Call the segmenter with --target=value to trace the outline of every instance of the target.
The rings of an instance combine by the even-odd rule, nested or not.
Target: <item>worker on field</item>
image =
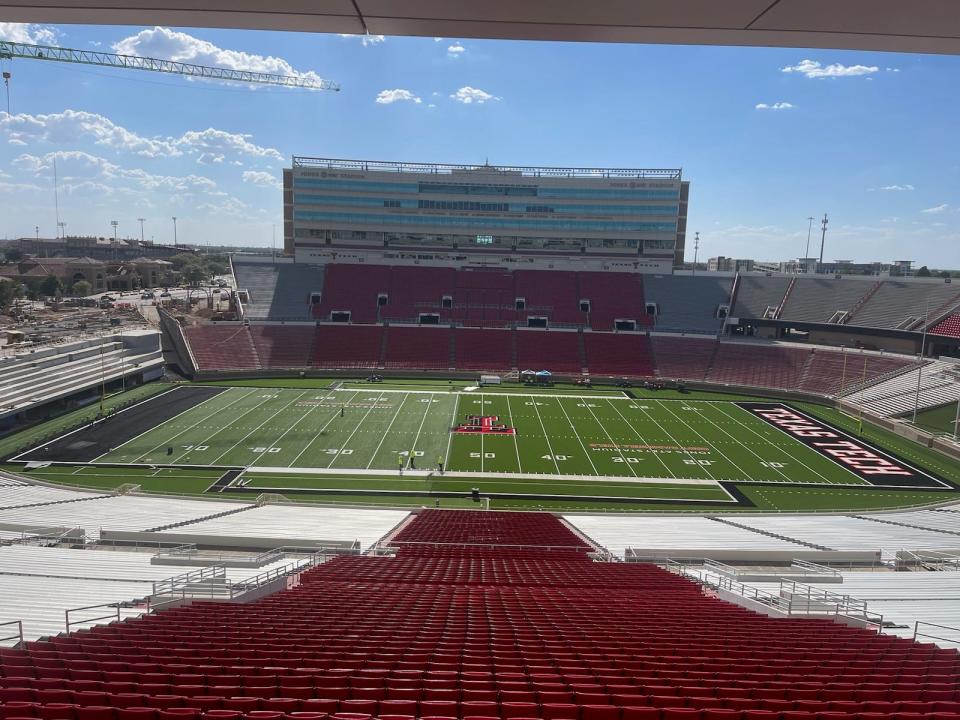
[[[340,417],[344,417],[344,406],[341,406],[340,411]]]
[[[438,456],[437,462],[439,474],[443,475],[444,469],[444,460],[443,456]]]
[[[403,469],[403,458],[402,454],[398,454],[397,461],[398,463],[399,473],[402,477]]]
[[[413,451],[411,451],[410,456],[410,468],[415,470],[416,469],[415,464],[415,457]]]

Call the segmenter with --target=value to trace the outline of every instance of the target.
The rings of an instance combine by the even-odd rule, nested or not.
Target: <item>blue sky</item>
[[[243,68],[312,74],[339,82],[341,93],[240,87],[147,73],[19,60],[3,64],[11,73],[11,116],[0,113],[0,237],[55,233],[52,167],[55,158],[60,179],[60,215],[69,234],[110,234],[110,219],[118,219],[121,234],[139,235],[138,217],[146,217],[145,236],[170,242],[175,214],[181,241],[270,245],[272,224],[281,236],[280,170],[293,154],[374,159],[503,164],[681,168],[692,184],[688,230],[702,233],[701,258],[718,255],[780,260],[800,255],[805,247],[808,216],[830,215],[826,259],[912,260],[935,267],[960,267],[960,140],[958,136],[960,57],[812,50],[486,41],[452,38],[391,38],[178,28],[0,25],[0,39],[122,52]]]

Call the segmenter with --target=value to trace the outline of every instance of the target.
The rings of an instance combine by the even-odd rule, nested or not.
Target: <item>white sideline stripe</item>
[[[666,485],[689,485],[720,486],[717,480],[696,478],[679,478],[673,479],[624,476],[620,477],[612,476],[512,473],[488,473],[457,471],[444,472],[442,476],[434,470],[404,470],[404,476],[445,478],[450,477],[461,477],[468,478],[477,477],[540,480],[574,480],[586,483],[636,483]],[[347,475],[384,477],[384,470],[324,468],[301,468],[254,466],[245,470],[244,475],[257,474],[306,475]]]
[[[138,439],[156,430],[166,423],[171,423],[186,413],[196,409],[213,400],[219,397],[223,393],[216,393],[210,397],[186,409],[157,425],[151,427],[134,437],[98,456],[89,462],[94,463],[113,452],[117,451]],[[134,462],[140,459],[143,455],[133,458]],[[178,386],[175,390],[184,386]]]
[[[128,410],[131,410],[145,403],[167,394],[175,391],[183,386],[177,386],[144,399],[113,414],[112,418]],[[101,419],[83,425],[51,440],[48,444],[52,444],[80,431],[104,421]],[[20,453],[9,460],[13,461],[17,461],[24,455],[28,454],[38,448],[34,447]]]

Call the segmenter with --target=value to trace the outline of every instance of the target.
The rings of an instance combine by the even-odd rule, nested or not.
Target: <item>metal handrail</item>
[[[157,595],[176,590],[178,587],[210,581],[217,578],[225,578],[226,572],[225,566],[221,565],[214,565],[207,567],[181,574],[162,580],[152,582],[152,594]]]
[[[3,643],[9,640],[17,639],[18,641],[15,646],[22,644],[24,640],[23,631],[23,624],[22,620],[11,620],[13,621],[0,622],[0,627],[4,627],[10,625],[17,625],[18,631],[16,634],[4,637],[0,637],[0,643]]]
[[[798,568],[806,573],[825,575],[838,576],[842,574],[839,570],[823,565],[800,559],[795,559],[791,561],[791,568]]]
[[[121,621],[121,607],[125,604],[122,602],[113,602],[68,609],[65,610],[65,630],[69,635],[71,626],[90,623],[95,623],[104,620]],[[100,609],[98,608],[114,608],[115,612],[110,614],[81,620],[75,620],[71,621],[70,614],[86,610]]]
[[[916,642],[918,637],[924,637],[960,645],[960,627],[951,626],[927,622],[919,620],[915,622],[913,637]],[[921,625],[958,632],[958,638],[945,638],[927,633],[918,632]]]

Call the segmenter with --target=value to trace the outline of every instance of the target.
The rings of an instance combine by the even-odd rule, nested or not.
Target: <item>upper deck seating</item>
[[[366,324],[378,322],[378,298],[381,294],[388,295],[390,287],[390,268],[386,266],[370,265],[332,264],[326,266],[324,285],[321,301],[313,307],[313,317],[322,320],[330,320],[333,312],[350,312],[350,322],[355,323]]]
[[[872,278],[845,277],[840,279],[800,277],[798,275],[781,314],[781,319],[803,322],[826,323],[839,311],[851,312],[861,299],[871,292],[877,282]]]
[[[550,324],[569,325],[584,324],[586,315],[580,311],[577,284],[577,273],[565,271],[546,271],[518,270],[513,273],[515,293],[517,297],[523,297],[526,302],[525,316],[548,316]]]
[[[925,317],[935,317],[960,302],[960,286],[941,282],[899,281],[886,280],[880,285],[876,291],[852,317],[847,324],[864,327],[917,329],[921,328]]]
[[[645,308],[643,275],[630,273],[577,272],[579,300],[590,300],[590,326],[595,330],[611,331],[615,329],[615,320],[634,320],[637,324],[637,329],[652,325],[654,319],[647,315]]]
[[[319,293],[323,291],[324,266],[297,264],[284,261],[274,263],[258,261],[250,261],[234,257],[233,267],[237,288],[248,292],[249,301],[243,305],[245,319],[257,320],[308,320],[311,316],[310,298],[312,293]]]
[[[442,297],[447,296],[454,297],[456,272],[453,268],[442,268],[397,266],[390,269],[390,273],[387,304],[381,309],[381,319],[388,320],[410,322],[418,322],[421,313],[435,313],[440,315],[441,321],[449,320],[450,311],[442,307]]]
[[[645,293],[647,302],[657,304],[659,313],[655,319],[655,328],[667,332],[701,332],[715,334],[722,328],[723,320],[719,311],[720,306],[729,304],[732,281],[731,277],[691,276],[676,275],[666,276],[653,275],[645,278]]]
[[[768,277],[764,276],[740,275],[735,305],[731,312],[731,316],[746,318],[764,318],[768,311],[775,311],[780,305],[791,281],[791,277],[777,276]]]

